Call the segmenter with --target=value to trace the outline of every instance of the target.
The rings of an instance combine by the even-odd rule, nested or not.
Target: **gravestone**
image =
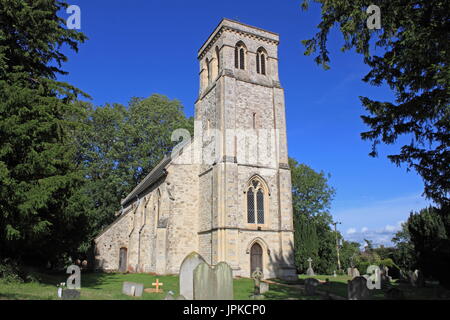
[[[128,295],[128,296],[132,296],[141,297],[144,289],[144,285],[139,283],[128,282],[124,282],[123,285],[122,293]]]
[[[176,299],[174,293],[175,292],[169,291],[164,299],[165,300],[186,300],[184,296],[183,295],[179,295]]]
[[[269,284],[270,283],[262,282],[260,284],[260,293],[263,294],[269,291]]]
[[[414,272],[410,272],[409,276],[411,285],[415,287],[423,287],[424,283],[423,275],[421,271],[419,270],[415,270]]]
[[[314,271],[312,267],[311,264],[313,260],[311,258],[307,258],[309,259],[307,260],[309,264],[309,266],[306,273],[308,276],[312,276],[316,275],[314,273]]]
[[[233,300],[233,280],[231,267],[225,262],[221,262],[215,266],[210,267],[208,263],[202,262],[194,270],[193,293],[194,300]]]
[[[381,271],[381,284],[382,288],[386,288],[390,283],[391,282],[391,278],[388,274],[389,268],[385,266]]]
[[[180,266],[179,279],[180,291],[179,289],[180,294],[184,296],[188,300],[194,300],[193,288],[193,284],[194,270],[200,263],[206,263],[202,256],[195,252],[190,253],[192,254],[187,255]]]
[[[62,292],[61,298],[64,300],[72,300],[79,299],[80,295],[80,291],[79,290],[71,289],[63,289]]]
[[[174,295],[172,291],[169,291],[164,299],[165,300],[175,300]]]
[[[263,297],[261,294],[261,279],[263,278],[263,274],[259,267],[258,266],[254,272],[253,272],[251,276],[254,281],[254,291],[252,296],[250,297],[253,299],[262,299]]]
[[[316,279],[312,278],[309,278],[305,279],[305,294],[311,296],[316,295],[316,289],[319,284],[319,281]]]
[[[360,275],[360,273],[358,269],[354,267],[351,267],[347,269],[347,275],[353,279],[353,278],[361,276]]]
[[[357,277],[353,279],[348,281],[347,289],[348,293],[348,300],[367,300],[370,298],[370,294],[369,290],[367,286],[367,279],[364,277]]]

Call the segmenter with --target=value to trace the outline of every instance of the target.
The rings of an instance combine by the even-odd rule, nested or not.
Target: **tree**
[[[298,271],[305,274],[309,264],[307,259],[311,258],[316,264],[319,260],[319,240],[317,236],[317,232],[316,227],[314,220],[310,217],[304,214],[299,214],[294,220],[294,226],[295,232],[294,237],[295,259]]]
[[[402,223],[402,229],[397,232],[393,238],[392,241],[395,245],[396,250],[394,251],[393,258],[394,261],[403,272],[405,275],[408,270],[413,270],[417,267],[416,254],[415,256],[414,246],[411,239],[408,227],[408,223]]]
[[[364,57],[364,61],[371,69],[362,80],[376,86],[386,83],[395,94],[395,103],[372,100],[367,97],[359,97],[368,114],[361,117],[371,130],[361,134],[362,139],[372,141],[372,149],[371,156],[377,156],[377,146],[381,143],[394,145],[402,135],[410,138],[410,143],[402,146],[399,153],[387,156],[396,165],[406,164],[409,169],[415,169],[423,179],[425,185],[424,194],[440,205],[449,204],[450,182],[450,152],[449,148],[450,140],[450,70],[448,64],[448,31],[450,27],[450,2],[445,0],[393,1],[383,1],[377,0],[369,3],[381,7],[382,30],[371,30],[366,27],[368,2],[360,0],[351,1],[341,0],[316,0],[321,6],[322,20],[318,26],[319,31],[312,39],[302,41],[306,48],[305,54],[309,55],[319,51],[315,61],[328,69],[330,60],[327,48],[328,35],[333,25],[338,24],[344,39],[343,51],[354,49]],[[309,1],[304,0],[302,7],[307,10]],[[374,54],[376,48],[384,52],[380,55]]]
[[[447,272],[450,268],[450,238],[447,229],[446,222],[443,218],[448,217],[448,212],[442,213],[443,209],[430,207],[422,210],[417,213],[411,213],[407,223],[411,241],[413,245],[418,267],[422,270],[425,276],[437,279],[446,286],[450,288],[450,277]]]
[[[352,266],[352,261],[354,265],[355,261],[356,262],[355,258],[359,255],[360,251],[360,248],[359,250],[360,245],[358,242],[354,242],[342,240],[342,245],[340,251],[341,264],[344,271],[345,270]]]
[[[67,215],[65,210],[68,200],[81,183],[82,178],[72,160],[75,150],[69,142],[68,132],[77,125],[65,118],[66,114],[77,114],[76,105],[72,103],[81,92],[70,84],[59,82],[55,80],[57,74],[66,74],[60,67],[68,59],[61,51],[61,46],[66,45],[71,49],[77,51],[79,43],[85,42],[86,37],[80,32],[65,29],[65,21],[57,16],[57,12],[66,7],[64,3],[57,1],[8,0],[0,2],[0,231],[0,256],[11,257],[18,260],[27,259],[45,261],[51,256],[58,256],[71,249],[64,246],[70,245],[71,222],[80,217]]]
[[[290,158],[289,161],[291,171],[292,183],[293,215],[295,231],[294,235],[295,249],[295,260],[297,267],[300,271],[304,271],[307,266],[305,262],[310,256],[314,261],[314,268],[316,272],[329,274],[336,270],[336,259],[335,235],[330,226],[332,218],[328,211],[335,192],[334,188],[328,186],[328,180],[329,176],[322,172],[318,173],[306,165],[300,164],[294,159]]]
[[[73,142],[78,151],[75,162],[83,169],[84,184],[70,200],[70,205],[69,209],[73,212],[85,212],[86,222],[81,226],[77,226],[84,237],[80,243],[78,254],[86,255],[91,246],[91,241],[98,233],[116,219],[116,213],[122,208],[120,203],[145,176],[156,166],[163,156],[171,151],[176,142],[171,141],[171,134],[175,129],[184,128],[193,132],[193,119],[186,118],[183,111],[183,107],[179,101],[169,99],[163,95],[154,94],[147,99],[133,98],[127,107],[117,104],[95,107],[88,103],[79,102],[85,111],[77,121],[83,123],[82,130],[73,132]]]

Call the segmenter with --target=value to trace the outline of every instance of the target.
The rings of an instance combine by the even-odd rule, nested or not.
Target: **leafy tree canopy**
[[[395,94],[395,102],[376,101],[366,97],[359,97],[368,114],[362,116],[363,122],[369,126],[370,130],[361,134],[362,139],[373,142],[371,156],[377,156],[377,144],[395,144],[402,135],[410,138],[410,143],[402,146],[399,153],[387,156],[396,166],[405,163],[409,169],[415,169],[424,180],[426,196],[442,205],[449,204],[450,180],[450,152],[449,148],[450,138],[450,88],[449,50],[448,52],[450,23],[450,2],[446,0],[434,0],[404,1],[396,0],[386,1],[376,0],[369,2],[361,0],[350,1],[344,0],[316,0],[321,6],[322,19],[319,25],[317,34],[313,38],[302,41],[306,48],[305,55],[317,54],[315,61],[328,69],[330,60],[327,44],[329,32],[334,25],[338,25],[344,38],[343,51],[353,49],[364,57],[364,61],[371,69],[362,80],[376,86],[387,84]],[[369,16],[366,12],[368,4],[378,5],[381,10],[381,30],[369,30],[365,24]],[[304,0],[302,4],[303,9],[307,9],[310,1]]]

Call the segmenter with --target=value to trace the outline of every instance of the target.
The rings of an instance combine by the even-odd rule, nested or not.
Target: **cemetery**
[[[388,274],[388,268],[381,269],[376,266],[372,266],[366,270],[374,273],[361,275],[350,267],[347,274],[314,275],[312,259],[308,259],[308,272],[291,281],[276,279],[263,279],[263,273],[258,267],[252,274],[252,278],[233,277],[231,268],[225,261],[211,267],[199,254],[193,252],[184,258],[179,275],[160,275],[149,273],[111,273],[95,272],[80,268],[75,265],[69,266],[66,273],[51,273],[31,272],[34,280],[27,283],[0,283],[0,300],[10,299],[31,300],[224,300],[413,300],[417,299],[450,300],[450,292],[435,282],[422,281],[419,270],[412,271],[408,280],[394,280]]]
[[[357,300],[450,300],[450,142],[448,40],[450,2],[439,0],[394,2],[381,6],[344,1],[303,1],[294,7],[307,13],[309,2],[318,4],[302,21],[289,20],[294,2],[282,1],[268,8],[244,1],[212,11],[197,12],[197,6],[169,10],[157,2],[141,1],[138,6],[118,1],[109,4],[119,13],[131,11],[118,29],[127,37],[97,36],[114,21],[97,19],[104,13],[90,1],[70,6],[63,0],[0,0],[0,253],[0,300],[176,300],[180,301]],[[350,51],[329,73],[335,42],[328,39],[331,26],[339,24],[344,41],[341,51]],[[214,316],[218,308],[201,310],[188,301],[190,315],[206,314]],[[149,7],[161,20],[137,17]],[[81,6],[86,14],[86,29],[81,23]],[[293,44],[305,46],[302,58]],[[379,154],[390,161],[372,162]],[[187,19],[195,10],[202,19]],[[382,145],[393,147],[378,151]]]

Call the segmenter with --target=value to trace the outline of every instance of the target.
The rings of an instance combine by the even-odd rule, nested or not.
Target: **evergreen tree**
[[[444,219],[448,217],[448,212],[443,213],[443,209],[430,207],[422,210],[417,213],[411,213],[407,223],[411,241],[413,245],[418,267],[422,270],[425,276],[437,279],[446,286],[450,288],[450,277],[448,273],[450,269],[450,237],[446,229],[446,223]]]
[[[361,134],[362,138],[373,142],[372,156],[377,156],[377,144],[395,144],[401,136],[408,138],[411,142],[402,146],[399,153],[387,156],[396,165],[406,164],[409,169],[415,169],[424,181],[426,195],[440,205],[449,205],[450,181],[450,110],[449,106],[450,98],[449,40],[448,35],[450,28],[450,2],[446,0],[398,0],[386,1],[376,0],[369,2],[361,0],[315,0],[321,4],[322,16],[318,33],[311,39],[303,41],[307,55],[319,51],[315,61],[327,68],[330,60],[327,45],[328,36],[332,27],[337,23],[344,38],[343,51],[354,49],[364,57],[364,62],[371,69],[362,81],[378,86],[385,83],[390,87],[395,95],[395,102],[376,101],[367,97],[359,97],[367,113],[361,117],[371,130]],[[378,5],[381,11],[381,30],[371,30],[365,25],[370,15],[365,12],[369,4]],[[302,5],[305,10],[310,1],[304,0]]]
[[[76,105],[72,103],[81,92],[75,87],[55,80],[57,74],[65,74],[60,65],[68,59],[61,51],[61,46],[66,45],[77,52],[78,45],[86,39],[82,33],[65,29],[65,21],[56,15],[67,5],[59,1],[1,0],[0,6],[0,256],[44,262],[51,258],[64,255],[71,243],[63,240],[69,238],[73,231],[67,228],[76,217],[67,215],[65,210],[68,200],[80,183],[82,178],[72,160],[75,151],[68,141],[68,132],[77,125],[66,119],[66,114],[77,113]]]
[[[314,260],[314,270],[318,273],[330,274],[337,269],[337,259],[335,235],[330,226],[332,222],[332,218],[328,210],[335,192],[334,188],[328,185],[328,177],[322,172],[318,173],[306,165],[300,164],[294,159],[290,158],[289,161],[292,179],[293,216],[295,231],[294,235],[295,251],[295,261],[299,271],[305,271],[308,265],[306,261],[309,257]]]

